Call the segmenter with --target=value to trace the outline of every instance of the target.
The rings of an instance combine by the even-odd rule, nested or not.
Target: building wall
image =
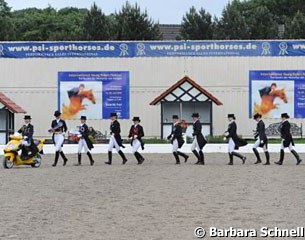
[[[180,57],[163,57],[161,58],[128,58],[124,59],[112,58],[96,58],[36,59],[0,59],[0,90],[22,107],[32,116],[36,135],[46,137],[54,111],[57,107],[57,72],[62,71],[130,71],[130,116],[139,115],[145,128],[146,136],[155,137],[160,136],[161,129],[160,122],[160,106],[150,106],[149,103],[162,92],[184,76],[187,75],[217,97],[225,105],[221,106],[213,106],[213,118],[214,122],[213,129],[215,135],[221,135],[227,127],[226,113],[236,113],[239,133],[246,136],[251,136],[256,124],[248,116],[248,92],[249,70],[293,70],[304,69],[305,63],[305,58],[299,57]],[[109,131],[109,121],[91,120],[87,123],[100,131]],[[122,123],[122,132],[125,137],[131,122],[125,119]],[[22,115],[16,115],[16,127],[22,124]],[[78,121],[67,121],[70,129],[78,125]],[[292,120],[296,122],[305,124],[305,120]],[[276,120],[268,120],[267,124],[280,121]]]

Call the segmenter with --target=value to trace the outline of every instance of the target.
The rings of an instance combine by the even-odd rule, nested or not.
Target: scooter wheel
[[[38,155],[34,157],[35,163],[34,162],[31,166],[34,168],[39,168],[41,164],[41,157],[42,156]]]
[[[10,161],[10,158],[6,157],[4,157],[3,162],[3,166],[5,169],[9,169],[13,168],[14,164],[14,162]]]

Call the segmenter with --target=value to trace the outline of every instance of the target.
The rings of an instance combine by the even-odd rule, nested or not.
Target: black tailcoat
[[[68,129],[65,121],[61,119],[58,122],[58,124],[56,119],[54,119],[51,124],[51,128],[55,130],[54,131],[52,138],[54,145],[56,144],[54,140],[54,135],[55,133],[66,132]]]
[[[26,141],[30,143],[31,142],[33,141],[34,127],[33,125],[29,123],[30,124],[24,125],[18,130],[18,134],[19,132],[22,136],[26,136],[27,137]]]
[[[289,122],[287,121],[283,121],[280,126],[279,128],[282,140],[283,138],[284,140],[284,147],[289,147],[290,143],[294,146],[294,142],[291,134],[291,126]]]
[[[231,121],[233,122],[229,123],[228,127],[227,132],[228,133],[227,138],[232,138],[233,142],[234,140],[235,145],[235,149],[238,150],[239,148],[240,147],[245,146],[247,145],[247,141],[239,137],[238,138],[237,131],[237,126],[235,121]]]
[[[171,141],[171,143],[173,143],[175,139],[176,139],[178,143],[178,147],[181,148],[185,142],[183,139],[182,132],[182,128],[180,124],[176,124],[176,125],[174,124],[172,128],[172,132],[171,133],[168,137]]]
[[[197,138],[197,142],[199,146],[200,150],[201,149],[205,146],[207,142],[202,133],[202,126],[199,120],[198,120],[194,123],[193,124],[193,132],[192,136]]]
[[[119,146],[123,147],[122,141],[120,133],[121,131],[120,127],[120,123],[116,120],[115,120],[111,122],[110,129],[110,134],[114,134],[115,139]]]
[[[94,149],[94,147],[90,139],[89,138],[89,129],[87,125],[85,124],[83,124],[83,125],[79,127],[79,131],[82,137],[86,142],[87,145],[90,151],[93,147]]]
[[[259,136],[260,141],[263,141],[264,143],[259,145],[259,147],[264,147],[262,146],[267,145],[268,141],[265,131],[265,125],[263,121],[261,119],[257,124],[257,126],[255,136],[256,140]]]
[[[142,150],[144,150],[144,141],[143,143],[142,137],[144,137],[144,130],[142,126],[138,124],[139,125],[132,125],[130,129],[128,137],[131,138],[132,136],[131,146],[134,139],[134,136],[137,135],[137,139],[140,141]]]

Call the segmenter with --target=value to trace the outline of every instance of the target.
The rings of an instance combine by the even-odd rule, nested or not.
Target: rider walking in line
[[[65,121],[60,118],[61,117],[61,113],[59,111],[55,111],[54,115],[55,119],[53,120],[51,124],[51,128],[48,132],[53,133],[52,139],[55,146],[55,158],[54,162],[52,166],[54,167],[57,165],[59,157],[59,154],[63,159],[63,166],[65,166],[68,160],[65,155],[62,149],[64,142],[64,135],[67,130],[67,126]]]
[[[262,119],[262,115],[258,113],[256,113],[253,118],[257,122],[257,126],[255,134],[255,137],[256,141],[253,146],[253,151],[257,159],[258,160],[254,163],[257,164],[262,163],[259,153],[257,149],[259,147],[263,148],[266,158],[266,163],[263,165],[270,165],[270,155],[268,151],[268,140],[265,131],[265,125]]]
[[[117,113],[111,113],[110,116],[111,121],[110,130],[110,134],[111,134],[109,142],[108,153],[108,161],[104,163],[110,165],[112,164],[112,151],[114,147],[120,156],[121,156],[123,166],[128,161],[126,157],[122,151],[121,152],[121,147],[125,148],[124,147],[122,143],[121,135],[120,134],[121,130],[120,128],[120,124],[117,119],[118,117]]]
[[[139,117],[135,117],[132,119],[133,123],[133,124],[130,129],[128,137],[133,139],[131,141],[132,151],[138,162],[138,164],[142,164],[143,163],[145,159],[144,158],[138,151],[138,150],[141,146],[142,150],[144,150],[144,143],[142,139],[143,136],[144,138],[144,131],[143,127],[139,124],[141,121]]]
[[[90,139],[89,138],[89,129],[86,123],[87,118],[85,117],[87,116],[81,116],[80,120],[81,122],[81,124],[79,128],[80,138],[78,144],[78,162],[77,166],[81,166],[81,153],[83,148],[85,152],[89,158],[91,167],[93,164],[94,166],[94,161],[90,152],[91,149],[94,148],[94,147]]]
[[[288,122],[289,116],[287,113],[283,113],[281,114],[282,122],[279,128],[281,136],[282,141],[281,143],[280,158],[278,162],[275,162],[275,164],[281,165],[283,164],[285,152],[284,153],[285,148],[289,148],[290,152],[293,154],[297,161],[297,165],[299,165],[302,161],[302,160],[299,155],[294,149],[294,143],[291,132],[291,125],[289,121]]]

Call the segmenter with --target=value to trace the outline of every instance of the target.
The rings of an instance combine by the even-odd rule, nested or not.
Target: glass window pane
[[[210,123],[211,119],[210,118],[210,108],[211,104],[206,102],[192,102],[188,103],[183,103],[182,106],[182,119],[183,119],[188,122],[192,122],[192,117],[190,116],[194,113],[199,113],[200,117],[200,121],[203,123]]]
[[[163,103],[163,122],[165,123],[172,122],[172,115],[176,115],[180,116],[180,103],[178,102],[174,102],[176,103]]]
[[[0,111],[0,130],[6,130],[6,112],[4,111]]]

